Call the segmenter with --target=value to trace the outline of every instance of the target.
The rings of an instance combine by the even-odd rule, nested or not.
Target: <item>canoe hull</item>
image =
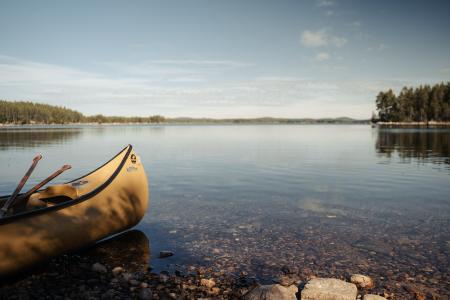
[[[147,178],[142,164],[130,145],[123,159],[122,167],[116,173],[112,181],[101,190],[87,199],[77,200],[72,204],[63,207],[25,216],[16,221],[0,224],[0,277],[17,272],[52,257],[75,250],[136,225],[142,218],[147,210],[149,194]]]

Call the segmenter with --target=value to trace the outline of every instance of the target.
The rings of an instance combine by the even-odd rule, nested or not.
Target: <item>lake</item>
[[[268,282],[283,268],[293,268],[304,274],[332,277],[345,276],[351,273],[369,274],[383,285],[409,281],[448,293],[450,238],[450,128],[423,129],[417,128],[398,129],[372,128],[367,125],[191,125],[128,126],[77,126],[0,128],[0,194],[11,194],[36,153],[44,155],[25,189],[40,181],[64,164],[71,164],[72,168],[54,182],[63,182],[78,177],[101,165],[128,144],[132,144],[144,163],[149,180],[151,197],[148,213],[136,228],[146,235],[150,244],[150,264],[155,271],[185,269],[194,264],[210,267],[223,272],[253,276],[263,282]],[[166,259],[156,259],[160,250],[174,251],[175,255]]]

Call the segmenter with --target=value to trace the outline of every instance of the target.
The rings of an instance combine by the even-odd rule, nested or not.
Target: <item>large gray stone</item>
[[[296,294],[298,290],[297,286],[293,285],[289,286],[290,287],[285,287],[279,284],[275,284],[271,285],[264,285],[256,287],[244,296],[244,300],[296,300]]]
[[[387,300],[386,298],[378,295],[370,294],[368,294],[363,297],[363,300]]]
[[[355,300],[357,296],[357,288],[355,284],[332,278],[316,278],[309,281],[305,286],[301,293],[301,299],[304,300]]]

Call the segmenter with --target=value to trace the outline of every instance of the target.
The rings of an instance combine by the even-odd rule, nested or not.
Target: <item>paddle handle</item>
[[[26,173],[21,180],[11,196],[10,197],[4,204],[2,208],[0,210],[0,217],[3,217],[14,202],[17,196],[31,175],[38,163],[42,158],[42,154],[38,154],[33,160],[32,164]]]

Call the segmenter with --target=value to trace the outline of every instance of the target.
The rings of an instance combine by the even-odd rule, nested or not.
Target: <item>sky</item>
[[[368,119],[375,108],[375,97],[379,91],[391,89],[398,92],[402,87],[450,81],[450,1],[417,1],[271,0],[239,0],[89,1],[41,1],[1,0],[0,5],[0,99],[33,101],[68,107],[89,115],[95,114],[133,116],[163,115],[169,117],[207,117],[220,118],[269,116],[291,118],[311,117],[315,118],[345,116],[362,119]]]

